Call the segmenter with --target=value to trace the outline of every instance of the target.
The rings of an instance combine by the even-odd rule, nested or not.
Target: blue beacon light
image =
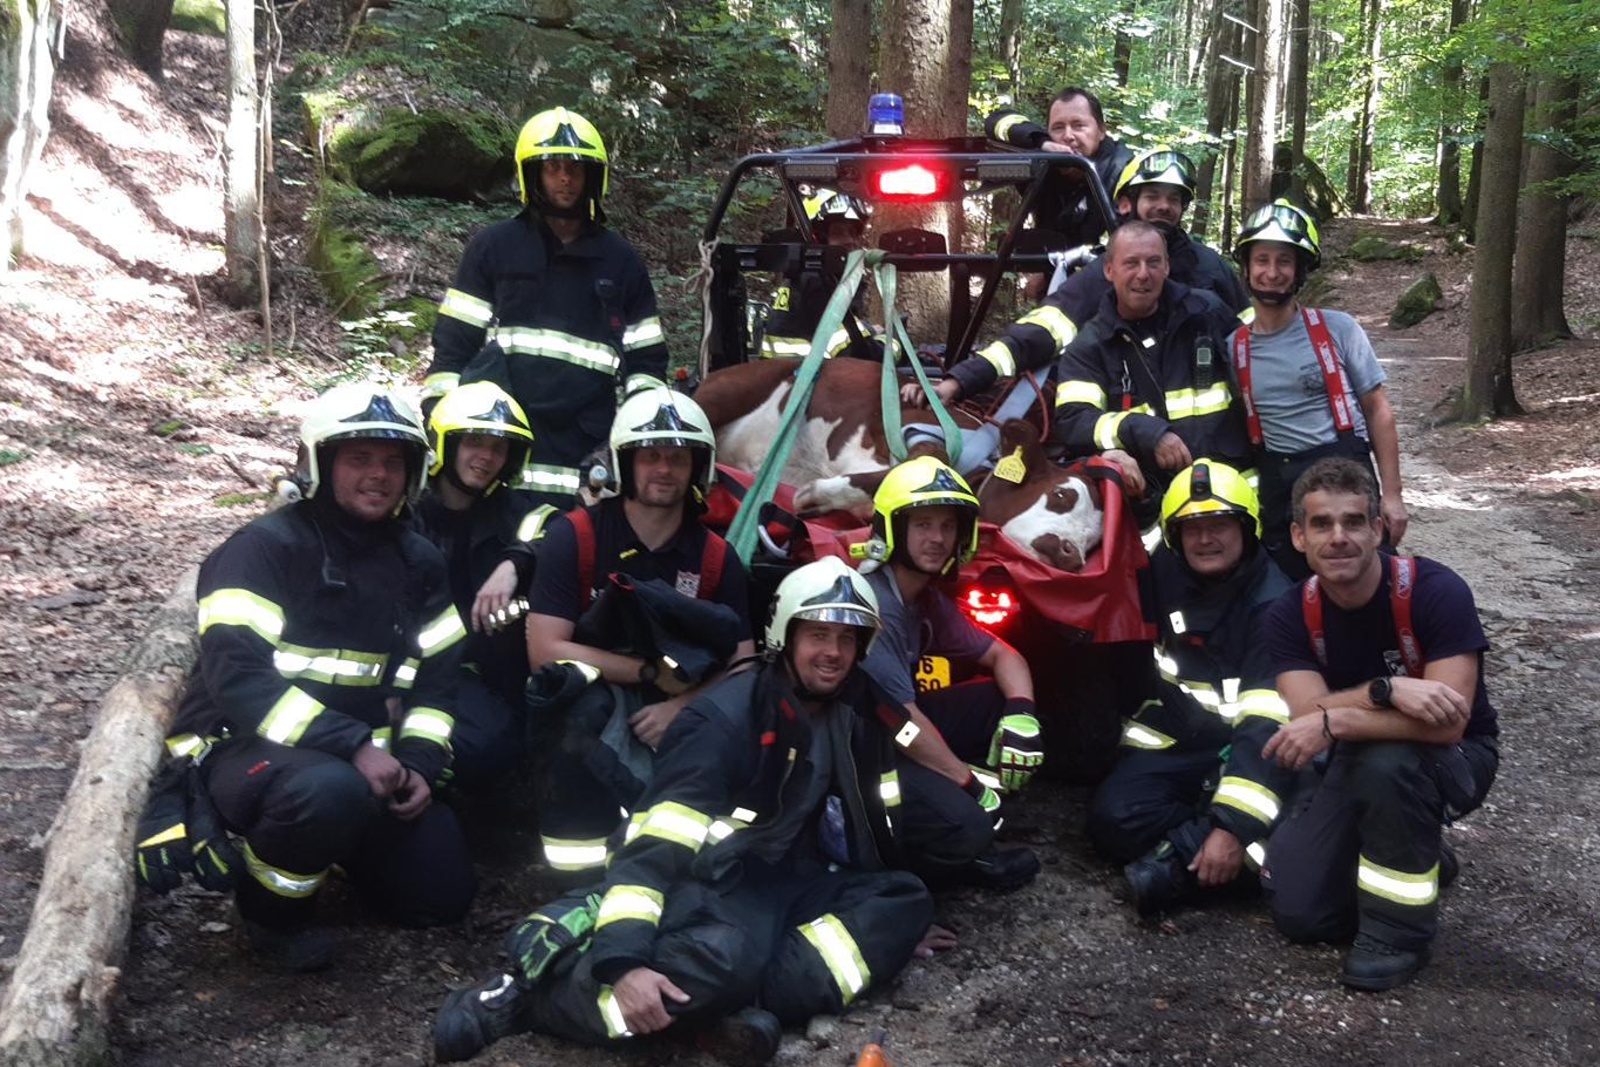
[[[899,95],[892,93],[878,93],[870,97],[868,118],[869,134],[880,136],[903,136],[905,131],[903,98]]]

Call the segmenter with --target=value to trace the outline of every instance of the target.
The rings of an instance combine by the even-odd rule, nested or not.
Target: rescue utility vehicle
[[[875,97],[867,134],[857,138],[746,156],[735,163],[722,185],[701,238],[708,269],[699,376],[759,357],[771,307],[763,299],[781,280],[808,270],[839,278],[851,249],[819,243],[807,224],[806,199],[826,188],[871,205],[964,203],[990,218],[992,239],[980,250],[950,249],[943,234],[915,227],[873,232],[869,241],[898,272],[941,272],[948,280],[950,312],[941,343],[920,346],[921,359],[931,378],[976,349],[981,334],[996,335],[1008,323],[994,311],[997,296],[1021,274],[1047,273],[1073,258],[1060,236],[1028,224],[1030,214],[1051,181],[1081,181],[1108,230],[1115,216],[1091,161],[1076,154],[1025,150],[981,137],[906,138],[901,115]],[[1044,567],[984,524],[977,556],[963,568],[954,596],[975,622],[1019,648],[1032,668],[1049,753],[1048,768],[1072,780],[1097,780],[1114,759],[1121,721],[1151,687],[1135,675],[1153,670],[1146,642],[1153,636],[1140,608],[1139,575],[1149,562],[1124,506],[1118,479],[1106,479],[1106,536],[1079,573]],[[814,553],[838,547],[784,545],[770,531],[788,522],[804,538],[802,526],[767,500],[742,500],[727,507],[761,507],[761,542],[749,562],[753,580],[752,610],[759,615],[783,573]],[[736,234],[775,193],[786,211],[788,225],[741,241]],[[919,686],[944,687],[971,674],[964,665],[929,656],[920,664]]]

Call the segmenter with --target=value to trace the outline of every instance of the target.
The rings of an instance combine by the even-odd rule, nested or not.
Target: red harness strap
[[[592,519],[587,509],[579,508],[566,513],[576,536],[579,608],[580,613],[588,608],[592,600],[595,578],[596,537]],[[700,577],[697,598],[707,600],[714,599],[721,580],[729,547],[725,540],[708,529],[699,571]]]
[[[1355,429],[1352,403],[1335,347],[1321,311],[1303,307],[1301,311],[1323,378],[1333,419],[1337,430],[1342,433]],[[1250,328],[1246,327],[1236,333],[1233,344],[1235,372],[1246,415],[1251,444],[1261,446],[1264,440],[1259,415],[1254,402],[1251,383]]]
[[[1408,677],[1419,678],[1423,676],[1426,661],[1412,624],[1412,603],[1416,577],[1416,564],[1414,558],[1390,556],[1390,601],[1400,652]],[[1325,667],[1328,663],[1322,601],[1317,577],[1313,576],[1305,581],[1302,598],[1303,616],[1314,653],[1319,663]]]

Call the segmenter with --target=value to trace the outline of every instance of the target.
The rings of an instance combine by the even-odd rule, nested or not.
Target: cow
[[[854,359],[835,359],[822,364],[808,410],[780,479],[799,488],[794,503],[804,515],[844,510],[865,521],[870,517],[872,492],[892,462],[881,418],[880,366]],[[1012,542],[1047,565],[1076,572],[1100,539],[1101,516],[1098,486],[1079,469],[1060,467],[1046,458],[1038,426],[1018,420],[1002,428],[1000,474],[976,481],[984,520],[994,522]],[[798,360],[765,360],[714,371],[694,394],[717,434],[718,460],[740,470],[757,471],[768,453],[793,386]],[[929,410],[907,405],[901,411],[903,424],[935,422]],[[979,424],[977,419],[958,411],[958,421],[968,430]],[[1131,458],[1124,466],[1138,472]]]
[[[1049,459],[1035,429],[1023,420],[1011,420],[1001,430],[1001,461],[976,487],[982,519],[995,524],[1009,541],[1046,564],[1067,572],[1081,571],[1090,552],[1101,543],[1104,522],[1103,502],[1098,481],[1088,473],[1083,463],[1061,466]]]

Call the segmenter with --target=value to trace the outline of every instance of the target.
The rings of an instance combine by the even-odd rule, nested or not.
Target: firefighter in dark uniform
[[[786,278],[774,294],[773,311],[765,323],[760,352],[763,358],[803,358],[809,354],[813,338],[840,279],[821,271],[803,271]],[[822,245],[852,249],[861,247],[871,208],[858,198],[822,187],[803,202],[813,241]],[[858,289],[839,329],[829,339],[826,351],[829,358],[844,354],[862,358],[881,358],[883,342],[873,336],[870,326],[864,321],[865,291]]]
[[[1133,504],[1141,528],[1154,526],[1161,494],[1174,476],[1202,455],[1245,469],[1251,452],[1241,412],[1231,390],[1226,361],[1226,339],[1234,325],[1234,314],[1211,293],[1168,280],[1166,244],[1160,232],[1148,223],[1131,221],[1118,228],[1107,250],[1105,272],[1112,285],[1097,313],[1065,349],[1058,366],[1053,434],[1073,455],[1116,449],[1126,450],[1138,461],[1145,482],[1155,490]]]
[[[1384,525],[1377,487],[1364,464],[1339,456],[1316,461],[1293,488],[1291,536],[1314,574],[1273,606],[1266,621],[1267,642],[1290,719],[1268,742],[1264,753],[1290,769],[1326,765],[1310,799],[1289,816],[1270,839],[1262,877],[1277,928],[1293,941],[1353,941],[1341,973],[1342,984],[1361,991],[1383,991],[1407,982],[1427,963],[1438,924],[1439,894],[1459,867],[1443,840],[1443,827],[1482,805],[1499,765],[1498,720],[1483,679],[1483,655],[1488,646],[1471,591],[1459,575],[1435,561],[1381,553]]]
[[[1231,310],[1241,313],[1251,307],[1251,300],[1234,268],[1221,255],[1181,228],[1184,215],[1196,192],[1196,171],[1188,156],[1167,146],[1158,146],[1136,156],[1124,169],[1115,186],[1113,201],[1121,220],[1136,219],[1154,225],[1163,235],[1168,252],[1169,278],[1191,288],[1211,291]],[[1094,314],[1110,287],[1101,255],[1065,279],[1045,302],[1058,308],[1076,325],[1085,322]]]
[[[930,934],[933,901],[914,875],[889,869],[898,850],[898,793],[893,742],[883,724],[901,717],[856,667],[878,629],[876,602],[864,579],[832,557],[800,567],[779,584],[763,668],[732,676],[698,697],[669,729],[660,749],[656,779],[630,824],[627,840],[591,894],[568,897],[533,914],[507,937],[512,972],[450,995],[434,1023],[437,1061],[462,1061],[507,1034],[534,1030],[593,1045],[670,1029],[702,1030],[704,1048],[731,1063],[762,1064],[776,1052],[781,1026],[801,1024],[815,1014],[840,1012],[866,990],[890,982]]]
[[[416,507],[418,530],[441,550],[446,560],[453,602],[470,631],[458,680],[453,745],[452,783],[470,788],[502,784],[518,767],[524,752],[523,696],[528,674],[525,630],[526,592],[534,570],[534,548],[555,508],[537,502],[531,494],[508,491],[518,479],[533,439],[521,407],[497,385],[486,381],[462,385],[444,396],[430,414],[427,427],[431,456],[429,483]]]
[[[1112,287],[1105,269],[1105,256],[1097,256],[1068,277],[1035,308],[1011,325],[1002,336],[955,365],[934,388],[946,405],[1023,373],[1049,370],[1081,328],[1097,313]],[[1114,202],[1123,220],[1134,219],[1156,226],[1166,243],[1169,280],[1213,293],[1232,311],[1244,313],[1252,304],[1236,273],[1221,256],[1181,228],[1182,217],[1195,194],[1195,170],[1187,156],[1166,146],[1143,152],[1126,165],[1117,183]],[[920,387],[912,383],[902,388],[902,399],[909,403],[923,403]],[[994,448],[998,445],[998,429],[992,431]]]
[[[609,164],[605,145],[594,125],[571,111],[557,107],[534,116],[522,128],[515,150],[520,194],[525,207],[519,215],[481,231],[467,245],[454,282],[442,302],[433,337],[434,357],[424,384],[424,406],[456,384],[465,371],[469,380],[488,378],[506,387],[528,415],[535,439],[521,485],[563,509],[572,506],[580,484],[579,466],[605,442],[622,383],[632,392],[637,375],[663,380],[669,362],[655,296],[646,267],[630,243],[604,227],[603,199],[608,187]]]
[[[745,570],[723,540],[697,520],[715,476],[715,438],[704,413],[688,396],[662,386],[637,393],[619,409],[609,440],[621,495],[554,519],[541,545],[527,620],[528,658],[535,673],[565,661],[582,664],[595,681],[603,680],[640,703],[629,719],[630,732],[641,745],[654,749],[699,687],[681,684],[664,664],[615,650],[613,634],[581,635],[578,625],[614,573],[636,580],[659,579],[685,597],[724,605],[729,611],[734,649],[730,662],[754,655]],[[618,824],[623,800],[604,787],[581,760],[556,758],[551,764],[540,830],[547,862],[556,870],[574,873],[600,868],[607,860],[607,839]],[[605,723],[574,716],[565,723],[566,747],[582,752],[587,735],[598,735]]]
[[[451,809],[431,800],[450,761],[455,682],[466,632],[451,598],[439,551],[409,528],[401,513],[422,481],[428,448],[420,419],[408,403],[373,386],[337,386],[315,402],[303,425],[297,476],[303,499],[243,526],[204,561],[198,580],[200,651],[168,749],[203,760],[198,768],[227,828],[243,840],[244,869],[236,877],[236,899],[250,945],[270,961],[292,970],[312,970],[330,963],[336,947],[328,931],[312,925],[317,894],[336,863],[356,885],[368,906],[406,926],[456,922],[466,913],[475,888],[463,840]]]
[[[984,123],[989,137],[1026,149],[1071,152],[1090,161],[1103,187],[1109,192],[1134,154],[1106,132],[1102,105],[1096,95],[1080,87],[1068,87],[1056,95],[1049,108],[1046,129],[1010,108],[993,112]],[[1033,213],[1035,227],[1060,234],[1062,249],[1096,244],[1114,221],[1100,218],[1086,190],[1081,171],[1053,175]]]
[[[1123,865],[1138,912],[1148,915],[1234,882],[1247,869],[1259,869],[1267,836],[1287,803],[1292,774],[1261,754],[1264,744],[1289,716],[1277,692],[1261,625],[1268,609],[1290,586],[1261,543],[1257,495],[1237,470],[1217,461],[1200,460],[1174,478],[1161,503],[1163,543],[1151,556],[1151,581],[1157,630],[1158,687],[1123,730],[1123,756],[1094,795],[1088,826],[1090,839],[1102,854]]]

